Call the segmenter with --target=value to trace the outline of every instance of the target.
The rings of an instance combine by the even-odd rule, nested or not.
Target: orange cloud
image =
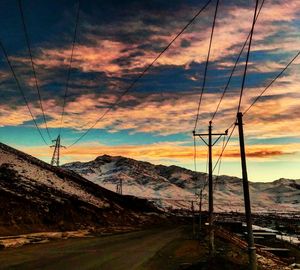
[[[130,145],[108,146],[97,143],[93,143],[78,145],[66,149],[62,149],[62,161],[67,162],[78,160],[81,161],[88,161],[94,159],[98,156],[106,154],[114,156],[123,156],[135,159],[147,161],[157,164],[170,164],[179,163],[186,164],[193,159],[194,151],[193,146],[187,146],[182,143],[184,142],[166,142],[162,143],[158,143],[145,145]],[[300,152],[300,144],[289,144],[285,145],[247,145],[246,150],[247,158],[251,159],[264,160],[266,159],[271,160],[281,157],[295,155]],[[28,153],[48,161],[52,150],[49,149],[49,152],[45,151],[45,147],[22,147],[22,150]],[[224,159],[237,159],[240,157],[238,144],[234,142],[229,144],[223,155]],[[200,160],[205,161],[207,157],[207,148],[203,146],[198,146],[197,159]],[[221,146],[215,147],[214,156],[214,161],[219,157]]]
[[[124,97],[124,102],[135,102],[135,106],[118,105],[101,121],[94,128],[105,128],[112,132],[123,130],[131,130],[131,132],[150,132],[165,135],[180,133],[190,134],[194,124],[197,109],[199,93],[188,93],[182,94],[150,94],[146,95],[136,94],[129,94]],[[287,136],[300,136],[300,116],[298,111],[300,83],[297,77],[297,69],[300,65],[293,65],[291,74],[281,77],[268,91],[265,95],[251,110],[245,117],[245,132],[248,137],[254,137],[267,138]],[[107,107],[117,99],[115,95],[107,93],[100,96],[93,94],[82,95],[66,104],[64,127],[79,130],[83,130],[92,124],[105,112]],[[234,121],[238,99],[238,95],[229,92],[225,97],[220,107],[220,111],[213,123],[215,130],[223,131]],[[18,106],[13,110],[7,105],[1,105],[0,110],[0,121],[3,126],[10,125],[19,125],[31,119],[25,106]],[[199,130],[206,130],[210,118],[220,98],[220,93],[209,93],[205,92],[200,112],[199,125]],[[47,115],[52,119],[48,121],[49,128],[58,128],[60,124],[61,105],[53,100],[48,100],[43,103]],[[247,88],[244,93],[241,110],[245,110],[262,89]],[[40,109],[36,103],[30,105],[35,116],[41,115]],[[291,118],[294,124],[291,125]]]

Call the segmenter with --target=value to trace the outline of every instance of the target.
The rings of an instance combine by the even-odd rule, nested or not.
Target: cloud
[[[81,27],[83,31],[80,36],[82,41],[75,46],[73,67],[85,72],[104,72],[109,76],[127,76],[128,72],[135,74],[137,69],[141,69],[150,63],[157,55],[182,28],[187,21],[184,11],[193,14],[192,9],[187,5],[181,10],[172,11],[172,13],[164,13],[165,17],[144,11],[146,18],[139,16],[127,16],[124,20],[118,19],[116,23],[112,21],[97,25],[90,16],[86,17]],[[292,35],[293,32],[297,33],[291,22],[296,19],[300,9],[300,5],[295,1],[283,1],[277,2],[265,3],[256,25],[254,39],[253,50],[275,50],[292,51],[299,48],[300,42],[298,35]],[[224,56],[233,56],[238,53],[241,45],[250,31],[253,10],[253,6],[221,6],[219,11],[210,61],[221,61]],[[201,17],[184,33],[158,61],[156,65],[172,65],[185,66],[192,61],[201,63],[206,60],[211,24],[211,17]],[[70,52],[71,48],[70,43],[59,47],[47,45],[51,48],[42,48],[35,58],[35,63],[42,68],[51,69],[69,65]],[[285,32],[291,32],[290,36],[280,37],[271,43],[267,40],[285,27]],[[206,16],[213,12],[213,7],[204,11]],[[175,23],[173,15],[177,17]],[[26,59],[18,58],[22,62]],[[182,46],[183,43],[188,45]]]
[[[94,127],[106,129],[111,132],[126,130],[132,133],[145,132],[161,135],[177,134],[179,133],[190,134],[193,128],[196,115],[199,97],[199,91],[180,93],[132,93],[125,96],[120,103],[109,112],[110,113]],[[297,72],[291,72],[277,81],[265,94],[244,118],[246,124],[245,129],[248,137],[284,137],[287,133],[292,136],[300,136],[300,116],[298,112],[299,94],[300,85],[297,81]],[[116,93],[105,93],[101,94],[82,94],[66,103],[64,127],[81,131],[91,126],[117,99]],[[220,106],[220,110],[213,123],[215,128],[221,131],[226,129],[234,121],[235,117],[239,92],[228,92]],[[12,113],[10,105],[2,105],[0,117],[1,125],[19,125],[28,121],[30,117],[25,106],[16,106]],[[200,108],[199,129],[205,130],[220,97],[220,93],[204,92],[203,101]],[[60,128],[61,104],[53,99],[44,101],[44,107],[49,120],[47,125],[51,128]],[[244,111],[261,90],[254,87],[245,89],[242,105]],[[29,103],[35,115],[41,115],[38,103]],[[294,125],[290,124],[291,119]]]
[[[65,162],[78,160],[83,161],[88,161],[94,159],[98,156],[106,154],[114,156],[123,156],[151,162],[158,164],[180,163],[185,164],[192,161],[194,153],[193,146],[186,146],[184,142],[168,142],[143,145],[126,145],[110,146],[97,143],[93,143],[78,145],[66,149],[62,149],[62,157]],[[290,144],[283,147],[278,145],[247,145],[246,152],[247,158],[253,160],[275,160],[280,157],[295,155],[300,152],[294,150],[299,148],[300,144]],[[223,156],[225,160],[238,160],[240,156],[239,147],[236,143],[232,143],[227,148]],[[47,153],[43,147],[21,147],[22,150],[28,153],[43,159],[48,159],[51,153]],[[197,159],[199,161],[205,161],[207,157],[207,148],[198,146]],[[214,151],[214,160],[216,160],[220,154],[220,147],[215,146],[219,149]]]
[[[191,1],[153,1],[147,4],[143,1],[128,1],[115,3],[101,3],[101,8],[95,3],[85,7],[82,11],[78,38],[76,43],[64,121],[64,127],[70,130],[72,136],[79,136],[81,132],[92,125],[117,99],[126,88],[182,28],[195,11],[195,3]],[[106,117],[96,125],[94,129],[104,129],[110,132],[124,131],[130,135],[140,133],[150,133],[158,137],[173,134],[192,134],[203,77],[204,65],[206,60],[212,20],[213,6],[209,7],[169,49],[138,83],[136,88],[123,97],[122,101],[108,113]],[[266,1],[256,25],[244,95],[242,101],[242,111],[246,108],[267,84],[286,64],[300,46],[299,27],[300,1],[275,0],[277,1]],[[236,57],[250,30],[254,4],[241,1],[223,1],[219,10],[208,71],[207,83],[201,105],[198,129],[206,131],[208,123],[215,109]],[[296,61],[244,118],[246,139],[267,139],[300,136],[299,93],[300,87],[299,76],[300,60]],[[34,52],[34,60],[43,97],[43,102],[50,129],[59,128],[66,77],[72,46],[64,36],[60,42],[50,42],[48,38],[38,43]],[[67,158],[87,160],[101,153],[109,153],[159,161],[168,159],[185,161],[192,156],[192,148],[181,143],[165,143],[159,143],[147,146],[122,145],[117,148],[103,145],[82,145],[66,151]],[[0,122],[2,126],[32,125],[31,119],[7,68],[1,67],[0,71],[1,89],[4,97],[0,102]],[[241,79],[245,57],[244,53],[213,125],[214,130],[224,131],[235,119]],[[26,94],[34,115],[38,118],[41,114],[29,60],[26,50],[17,49],[14,53],[12,47],[11,58]],[[275,158],[287,155],[293,155],[295,151],[290,144],[286,147],[284,143],[274,146],[266,145],[248,148],[249,158],[266,159]],[[239,149],[234,145],[233,151],[225,153],[226,157],[237,159]],[[43,150],[34,148],[34,154],[44,156]],[[124,10],[122,5],[129,5],[133,8]],[[203,159],[207,156],[201,152],[199,158]],[[99,12],[102,16],[94,16]],[[232,139],[236,140],[236,133]]]
[[[247,158],[265,158],[263,159],[269,158],[287,155],[293,155],[297,153],[299,152],[293,151],[289,152],[285,152],[281,150],[273,150],[265,149],[255,150],[249,149],[251,150],[246,153]],[[227,157],[232,158],[238,158],[240,157],[240,153],[238,152],[233,153],[232,151],[228,153],[223,154],[226,159]],[[278,146],[275,147],[278,148]]]

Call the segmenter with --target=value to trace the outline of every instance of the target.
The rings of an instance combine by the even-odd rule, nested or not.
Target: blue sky
[[[202,84],[213,15],[216,2],[213,0],[204,11],[157,62],[127,95],[77,144],[62,151],[62,160],[66,162],[78,160],[86,161],[103,154],[120,155],[167,165],[174,164],[193,169],[193,142],[192,133]],[[105,112],[136,77],[157,55],[207,1],[132,1],[116,1],[81,1],[78,26],[61,136],[63,145],[70,145]],[[297,59],[283,75],[266,93],[264,97],[245,117],[245,133],[247,145],[248,167],[250,178],[255,181],[271,181],[281,177],[300,178],[299,158],[300,136],[299,90],[300,86],[300,63]],[[78,1],[51,1],[23,0],[23,9],[44,109],[52,139],[56,138],[60,129],[60,119],[71,51]],[[255,27],[244,96],[242,102],[242,112],[264,88],[282,69],[299,50],[300,1],[266,0],[260,14]],[[255,1],[236,1],[220,1],[203,99],[201,106],[197,131],[205,131],[223,90],[236,58],[250,30]],[[47,161],[51,159],[51,150],[40,137],[13,79],[2,53],[0,59],[0,137],[1,141]],[[33,113],[47,143],[52,144],[46,132],[30,62],[17,1],[3,0],[0,4],[0,38],[6,49]],[[214,130],[223,131],[234,121],[245,58],[244,52],[213,124]],[[241,176],[236,131],[223,157],[221,173]],[[198,170],[205,171],[206,150],[198,140]],[[215,159],[219,154],[221,145],[215,147]]]

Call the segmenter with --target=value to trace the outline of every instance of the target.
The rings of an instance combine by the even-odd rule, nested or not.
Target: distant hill
[[[186,208],[190,207],[190,201],[194,198],[195,190],[203,186],[207,178],[207,174],[203,173],[197,173],[187,169],[176,166],[153,165],[153,164],[119,156],[115,157],[104,155],[98,157],[94,160],[87,162],[76,162],[65,164],[64,168],[74,171],[93,182],[108,189],[115,191],[117,183],[122,179],[124,194],[150,198],[164,198],[162,201],[154,200],[157,204],[165,208],[169,207],[176,208]],[[299,211],[300,207],[300,180],[280,179],[270,183],[250,183],[250,188],[253,210],[257,212],[274,211]],[[223,175],[215,179],[215,191],[214,195],[215,209],[219,211],[244,211],[243,204],[243,198],[242,181],[240,178],[227,176]],[[207,188],[206,190],[204,203],[207,208]]]
[[[112,226],[141,225],[145,223],[155,222],[157,216],[158,210],[155,206],[146,200],[139,199],[131,196],[121,196],[89,181],[75,173],[61,168],[54,167],[31,156],[0,143],[0,235],[4,235],[31,232],[50,230],[72,230],[96,226]]]

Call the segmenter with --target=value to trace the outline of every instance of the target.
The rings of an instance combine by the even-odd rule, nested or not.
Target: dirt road
[[[165,269],[177,269],[183,262],[199,260],[199,254],[194,249],[195,244],[193,240],[189,240],[186,234],[182,228],[169,229],[161,228],[102,237],[97,237],[78,239],[60,240],[42,244],[38,244],[11,249],[7,249],[0,251],[0,269],[37,269],[66,270],[70,269],[87,270],[97,269],[106,270],[129,270],[142,269],[146,270]]]

